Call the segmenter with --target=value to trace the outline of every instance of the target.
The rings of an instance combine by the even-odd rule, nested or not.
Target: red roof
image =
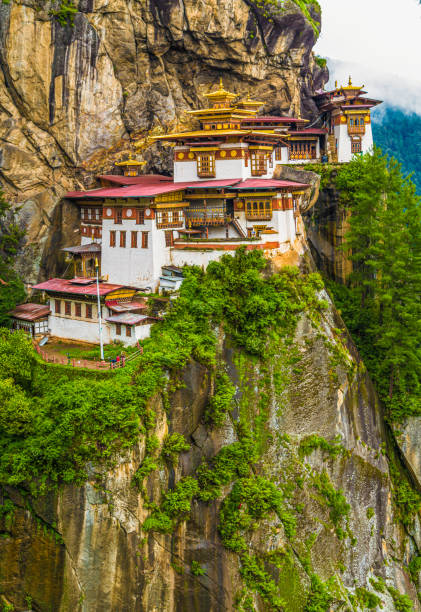
[[[18,305],[14,310],[8,313],[13,317],[19,319],[30,321],[34,321],[41,318],[48,316],[51,312],[49,306],[41,304],[28,303]]]
[[[289,134],[294,136],[302,134],[304,134],[325,135],[328,131],[327,129],[321,128],[306,128],[294,131],[289,131]]]
[[[213,180],[203,181],[195,181],[188,183],[184,183],[185,188],[207,188],[228,187],[234,185],[242,179],[236,178],[234,179]]]
[[[100,179],[105,180],[122,185],[130,185],[143,183],[147,182],[164,181],[172,181],[172,178],[163,175],[153,174],[148,175],[132,176],[110,175],[101,175],[97,177]]]
[[[169,181],[146,181],[135,185],[120,187],[109,187],[86,191],[80,191],[70,192],[66,194],[65,198],[95,198],[100,197],[115,198],[148,197],[180,190],[189,187],[223,187],[234,184],[241,179],[231,179],[208,181],[198,181],[174,183],[173,180]]]
[[[74,279],[65,279],[55,278],[36,285],[32,286],[33,289],[37,289],[45,291],[48,293],[66,293],[78,295],[96,295],[97,291],[96,282],[92,282],[91,284],[74,284]],[[126,285],[120,285],[103,282],[99,282],[99,292],[100,296],[104,296],[116,290],[123,289],[135,289]]]
[[[247,179],[242,181],[230,188],[234,190],[261,189],[269,188],[274,189],[282,188],[297,189],[301,188],[302,190],[310,186],[302,183],[293,182],[285,180],[267,179]]]

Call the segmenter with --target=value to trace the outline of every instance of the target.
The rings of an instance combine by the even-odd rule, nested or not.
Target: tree
[[[394,159],[389,159],[377,149],[372,153],[356,158],[339,172],[337,182],[343,202],[351,211],[348,231],[343,245],[353,263],[353,271],[348,281],[348,290],[336,290],[336,295],[343,308],[344,317],[351,330],[376,382],[381,396],[395,417],[421,412],[421,215],[420,200],[410,179],[402,176],[400,165]]]
[[[25,233],[17,224],[11,206],[6,200],[0,188],[0,278],[2,282],[0,284],[0,326],[7,326],[10,322],[8,312],[14,308],[17,303],[24,301],[26,296],[24,286],[22,281],[13,268],[14,260]]]

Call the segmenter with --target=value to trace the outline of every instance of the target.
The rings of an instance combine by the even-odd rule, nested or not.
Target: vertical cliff
[[[293,292],[300,296],[301,309],[294,328],[276,329],[261,358],[251,357],[225,336],[224,325],[215,327],[217,370],[191,359],[182,370],[173,371],[162,391],[149,400],[144,418],[149,423],[146,431],[141,427],[136,446],[118,454],[111,470],[90,462],[84,486],[65,485],[56,493],[33,497],[26,486],[3,489],[0,549],[0,583],[3,599],[23,612],[29,599],[34,610],[75,611],[220,611],[225,610],[307,612],[330,610],[364,610],[370,602],[371,609],[410,610],[409,600],[418,611],[416,577],[408,568],[421,546],[418,520],[402,523],[402,504],[390,471],[400,469],[401,463],[385,428],[382,411],[368,377],[332,303],[320,285],[314,302],[312,288],[296,279],[287,302],[294,304]]]
[[[145,137],[152,131],[175,126],[185,121],[185,111],[203,105],[203,95],[222,75],[226,86],[238,93],[250,92],[267,103],[266,110],[312,117],[316,109],[310,95],[327,80],[327,72],[315,63],[312,51],[321,17],[316,3],[274,2],[243,0],[200,2],[189,0],[129,0],[80,0],[73,25],[62,25],[51,13],[53,5],[32,0],[14,0],[0,7],[0,178],[10,200],[20,207],[21,223],[28,228],[27,245],[18,262],[28,282],[55,272],[55,249],[73,238],[74,226],[67,223],[67,210],[57,210],[62,194],[97,174],[111,169],[116,155],[128,149],[129,136]],[[170,171],[170,159],[163,149],[152,147],[146,151],[147,171]]]

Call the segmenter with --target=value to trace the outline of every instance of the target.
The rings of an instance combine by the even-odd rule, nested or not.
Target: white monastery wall
[[[51,335],[61,338],[84,341],[96,344],[99,344],[99,330],[97,321],[90,321],[78,319],[73,319],[69,317],[61,316],[57,316],[52,313],[49,317],[49,327]],[[104,344],[110,342],[110,330],[108,324],[102,321],[103,335]]]
[[[160,275],[162,266],[170,263],[169,248],[165,246],[165,235],[164,230],[157,230],[155,220],[145,220],[145,224],[137,225],[134,220],[123,220],[122,224],[116,224],[111,220],[103,219],[103,244],[101,262],[101,271],[103,276],[108,276],[108,281],[112,283],[133,285],[136,287],[148,285],[153,287]],[[131,231],[137,231],[137,247],[131,248]],[[110,231],[116,231],[116,247],[110,247]],[[120,231],[126,231],[126,247],[120,247]],[[142,248],[142,232],[148,232],[148,248]]]

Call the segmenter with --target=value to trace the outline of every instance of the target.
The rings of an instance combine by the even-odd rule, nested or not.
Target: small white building
[[[74,278],[72,279],[52,279],[34,286],[33,289],[45,292],[49,299],[48,333],[53,337],[99,344],[99,314],[97,300],[97,288],[95,279],[89,278]],[[131,287],[103,282],[99,282],[99,289],[103,340],[105,344],[117,340],[127,345],[136,344],[139,339],[147,337],[154,319],[145,315],[146,306],[144,302],[133,300],[136,290]],[[119,321],[115,321],[115,317],[120,317]]]

